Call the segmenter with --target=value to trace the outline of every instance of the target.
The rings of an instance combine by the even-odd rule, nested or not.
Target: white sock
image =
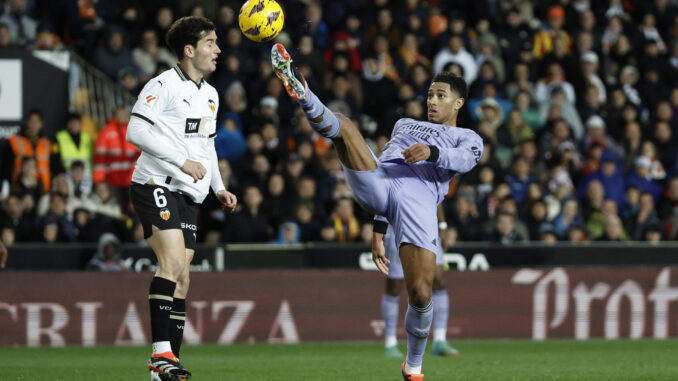
[[[170,342],[168,341],[162,341],[160,342],[156,342],[152,343],[153,353],[154,354],[159,354],[172,351]]]
[[[385,347],[388,348],[397,345],[397,337],[395,336],[386,336],[385,339]]]
[[[434,329],[434,342],[439,341],[446,341],[446,328],[438,328]]]
[[[415,367],[410,367],[409,364],[408,365],[406,361],[405,366],[405,372],[409,375],[417,374],[421,374],[421,366]]]

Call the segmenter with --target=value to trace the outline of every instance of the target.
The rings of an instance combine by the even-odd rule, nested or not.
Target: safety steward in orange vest
[[[51,177],[52,171],[63,172],[63,168],[58,157],[55,153],[52,142],[41,134],[43,123],[42,114],[38,111],[34,110],[29,112],[24,130],[19,134],[11,136],[8,140],[11,150],[7,150],[6,160],[13,163],[13,168],[11,177],[12,181],[16,181],[19,177],[23,159],[27,157],[35,157],[37,164],[37,178],[42,184],[45,191],[49,192],[51,184]]]

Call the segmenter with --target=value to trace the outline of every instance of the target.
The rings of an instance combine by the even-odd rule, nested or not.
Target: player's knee
[[[165,261],[166,268],[162,270],[172,275],[175,279],[179,280],[184,272],[185,262],[186,262],[184,258],[172,258]]]
[[[183,275],[177,279],[176,290],[176,292],[180,294],[185,297],[185,296],[188,291],[190,284],[190,279],[188,275]]]
[[[430,303],[432,295],[432,291],[430,283],[424,282],[418,282],[408,289],[408,293],[410,304],[416,307],[420,308],[424,308]]]
[[[439,278],[436,277],[433,282],[432,287],[433,290],[443,290],[445,289],[445,285],[443,280]]]

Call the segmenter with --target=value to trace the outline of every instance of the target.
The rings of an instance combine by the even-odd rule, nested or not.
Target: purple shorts
[[[356,171],[343,167],[347,180],[353,191],[357,202],[368,212],[386,217],[393,229],[395,242],[398,247],[405,242],[425,249],[435,254],[438,250],[439,239],[437,215],[437,197],[408,165],[392,163],[384,163],[377,161],[378,168],[371,171]]]
[[[386,278],[393,279],[404,279],[404,274],[402,264],[399,257],[399,251],[395,241],[395,236],[393,232],[393,229],[390,224],[383,238],[386,256],[391,261],[388,265],[389,273]],[[436,265],[444,265],[444,254],[439,240],[438,248],[435,253],[436,255]]]

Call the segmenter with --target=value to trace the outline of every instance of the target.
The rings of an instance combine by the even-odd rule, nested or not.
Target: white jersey
[[[197,203],[201,203],[207,195],[211,184],[215,192],[224,186],[219,175],[214,146],[214,138],[216,134],[216,120],[219,98],[216,90],[203,80],[198,84],[191,80],[179,64],[150,80],[142,90],[132,111],[130,123],[146,123],[143,127],[148,134],[144,135],[142,140],[128,132],[128,140],[138,145],[142,152],[137,162],[132,178],[132,182],[143,184],[152,183],[166,187],[170,190],[186,194]],[[193,178],[180,170],[186,159],[200,162],[207,170],[204,178],[194,183]],[[210,169],[216,166],[216,173]],[[136,128],[142,127],[136,124]]]

